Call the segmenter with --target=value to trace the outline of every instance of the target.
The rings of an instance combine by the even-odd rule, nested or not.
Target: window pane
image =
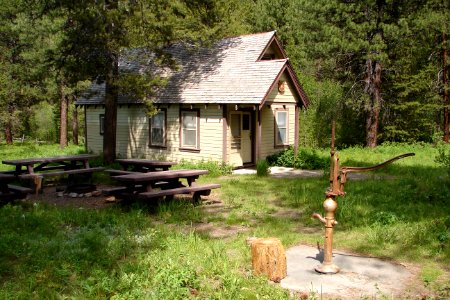
[[[165,110],[161,110],[156,114],[151,117],[150,122],[150,144],[153,145],[161,146],[165,146],[165,114],[166,114]]]
[[[286,137],[286,128],[278,128],[278,144],[287,144]]]
[[[163,112],[159,112],[159,113],[153,116],[152,119],[152,127],[163,128],[164,126],[164,114]]]
[[[100,114],[102,115],[99,115],[99,120],[100,130],[100,134],[104,134],[105,125],[104,118],[104,114]]]
[[[196,145],[196,131],[194,130],[190,130],[184,129],[183,132],[183,144],[184,146],[188,146],[195,147]]]
[[[162,145],[164,144],[163,135],[163,129],[161,128],[152,128],[152,144],[155,145]]]
[[[196,125],[196,115],[195,115],[191,113],[184,113],[183,116],[183,128],[188,128],[195,129]]]
[[[287,121],[287,112],[278,112],[277,115],[277,125],[280,127],[286,127]]]
[[[182,112],[182,146],[191,148],[195,148],[198,146],[197,143],[197,112],[195,111],[190,111],[188,112]]]

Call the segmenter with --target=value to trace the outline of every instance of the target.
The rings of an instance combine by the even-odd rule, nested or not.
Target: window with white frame
[[[275,146],[283,146],[288,145],[288,111],[284,110],[278,110],[276,111],[275,122]]]
[[[190,110],[188,111],[181,111],[181,148],[198,150],[199,146],[198,147],[199,133],[199,110]]]
[[[166,110],[164,109],[160,109],[157,113],[150,118],[150,146],[163,147],[167,146],[166,145]]]

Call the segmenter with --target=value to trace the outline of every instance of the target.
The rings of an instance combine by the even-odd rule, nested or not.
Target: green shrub
[[[224,162],[220,162],[208,160],[208,161],[203,160],[199,161],[194,161],[182,160],[172,169],[205,169],[209,171],[209,175],[215,177],[224,175],[231,174],[232,170],[233,169],[231,165],[229,165]]]
[[[448,152],[444,149],[446,148],[439,148],[438,150],[438,154],[435,159],[436,162],[446,167],[448,172],[449,177],[450,175],[450,151]]]
[[[257,161],[257,176],[268,176],[269,172],[269,165],[267,161],[265,160],[261,160]]]
[[[295,167],[295,162],[294,149],[290,146],[289,148],[280,152],[274,154],[267,157],[266,158],[267,161],[270,166],[276,166],[291,167]]]
[[[323,169],[327,169],[329,166],[329,158],[320,155],[317,151],[313,149],[303,148],[298,151],[297,156],[294,155],[294,148],[290,147],[285,150],[269,156],[266,159],[270,166],[275,166],[290,167],[298,169],[306,169],[310,170]]]

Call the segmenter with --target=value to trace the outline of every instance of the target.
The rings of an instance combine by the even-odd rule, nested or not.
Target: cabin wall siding
[[[264,158],[275,153],[282,151],[285,147],[279,146],[275,147],[275,115],[277,110],[288,110],[288,143],[293,146],[295,143],[295,126],[296,118],[295,113],[296,99],[293,93],[293,85],[284,74],[280,79],[285,81],[285,91],[282,93],[278,91],[278,86],[276,85],[269,94],[261,113],[261,140],[260,157]]]
[[[100,120],[99,115],[104,113],[104,108],[96,108],[86,107],[85,121],[86,123],[86,145],[89,152],[97,153],[101,153],[103,150],[103,135],[100,134]]]
[[[158,159],[167,159],[175,161],[188,160],[197,160],[195,161],[205,160],[222,161],[222,121],[222,109],[207,107],[199,108],[200,114],[199,131],[200,129],[199,142],[199,151],[180,150],[180,108],[177,104],[167,109],[167,148],[148,148],[146,152],[147,158]]]
[[[200,108],[200,113],[199,128],[200,132],[199,139],[199,152],[193,151],[180,150],[180,108],[177,104],[167,108],[167,148],[155,148],[149,147],[149,119],[142,107],[137,106],[129,107],[119,107],[117,113],[117,123],[116,152],[118,157],[156,159],[160,159],[176,161],[187,160],[205,160],[222,161],[222,149],[223,130],[222,109],[207,107]],[[87,143],[88,150],[100,154],[103,150],[103,137],[100,133],[99,115],[104,113],[104,108],[94,108],[86,107]],[[105,127],[108,123],[105,119]]]
[[[145,112],[142,108],[143,107],[134,106],[130,107],[119,107],[117,113],[117,127],[116,131],[117,135],[116,142],[116,152],[118,157],[145,158],[145,151],[148,144],[148,121]]]

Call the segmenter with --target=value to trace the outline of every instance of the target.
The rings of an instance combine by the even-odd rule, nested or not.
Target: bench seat
[[[102,189],[102,194],[106,196],[116,195],[122,192],[126,191],[127,188],[124,186],[115,186],[117,187],[106,188]]]
[[[144,200],[163,197],[166,196],[172,196],[180,194],[188,194],[193,193],[193,203],[195,204],[199,203],[201,199],[200,195],[208,196],[212,189],[221,188],[220,184],[206,184],[202,185],[198,185],[185,187],[181,187],[169,189],[166,189],[155,191],[138,193],[138,194],[123,193],[118,196],[131,200],[135,199]]]
[[[15,175],[17,174],[16,170],[10,170],[6,171],[1,171],[0,174]],[[24,170],[23,172],[25,172]]]
[[[37,177],[45,177],[60,176],[78,174],[94,173],[95,172],[103,171],[106,168],[100,167],[91,167],[93,168],[82,169],[64,170],[62,171],[48,172],[31,174],[27,174],[19,175],[19,178],[24,179],[33,179]]]
[[[0,202],[5,203],[20,199],[25,199],[28,194],[32,193],[32,189],[25,187],[15,185],[11,184],[8,184],[8,192],[4,193],[0,191]]]
[[[137,172],[129,171],[113,169],[108,169],[104,171],[110,174],[110,176],[115,176],[131,174],[135,173]]]
[[[22,194],[26,194],[34,192],[33,191],[33,190],[27,187],[20,186],[11,184],[8,184],[8,189],[16,193]]]

